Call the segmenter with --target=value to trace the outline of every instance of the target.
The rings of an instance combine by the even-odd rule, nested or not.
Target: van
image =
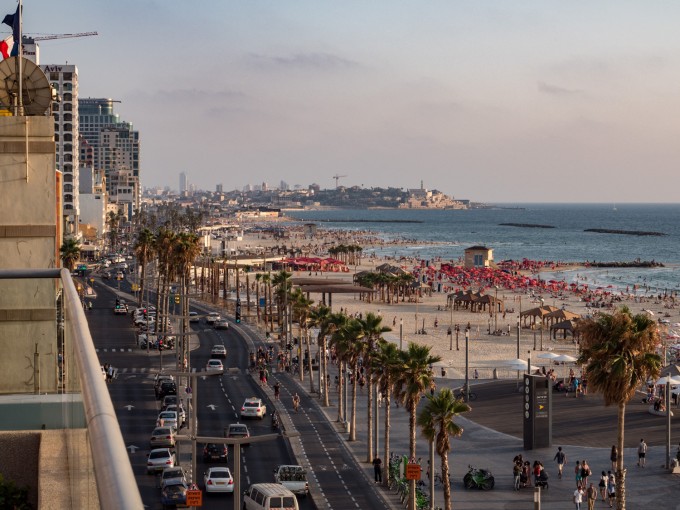
[[[250,488],[244,492],[243,504],[243,508],[247,510],[299,510],[298,502],[296,497],[291,491],[279,484],[273,483],[258,483],[250,486]]]

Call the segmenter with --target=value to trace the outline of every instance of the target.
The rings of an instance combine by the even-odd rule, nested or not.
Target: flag
[[[18,46],[20,39],[20,24],[19,7],[18,5],[15,13],[6,15],[3,20],[2,23],[12,27],[14,43],[12,47],[11,56],[18,56]],[[3,55],[4,57],[4,50]]]
[[[9,36],[9,37],[1,41],[0,42],[0,53],[2,54],[2,58],[5,59],[9,57],[9,49],[14,46],[13,45],[13,36]]]

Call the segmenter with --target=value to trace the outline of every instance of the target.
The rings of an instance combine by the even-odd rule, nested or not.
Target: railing
[[[63,375],[60,382],[60,388],[65,392],[71,391],[72,386],[70,381],[76,380],[81,392],[90,449],[100,508],[105,510],[140,509],[144,508],[109,393],[101,373],[100,365],[84,313],[80,296],[67,269],[27,269],[25,270],[0,270],[0,280],[37,279],[59,279],[62,285],[64,314]],[[81,494],[73,493],[83,488],[71,486],[71,501],[76,502],[83,499]]]

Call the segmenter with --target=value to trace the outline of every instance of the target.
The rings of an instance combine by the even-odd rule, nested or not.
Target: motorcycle
[[[470,464],[468,473],[464,476],[463,481],[465,488],[468,489],[491,490],[495,484],[495,480],[490,470],[473,468]]]
[[[271,425],[273,430],[278,430],[280,425],[279,420],[278,414],[279,413],[275,412],[272,414],[271,421]]]

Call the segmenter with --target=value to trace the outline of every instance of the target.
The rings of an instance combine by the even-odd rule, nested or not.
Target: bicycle
[[[477,395],[475,392],[469,391],[468,394],[469,399],[467,401],[465,392],[462,388],[456,395],[456,397],[464,402],[470,401],[474,401],[477,399]]]
[[[434,481],[435,486],[444,486],[444,480],[440,472],[435,472]],[[449,485],[453,482],[449,473],[448,479]]]

